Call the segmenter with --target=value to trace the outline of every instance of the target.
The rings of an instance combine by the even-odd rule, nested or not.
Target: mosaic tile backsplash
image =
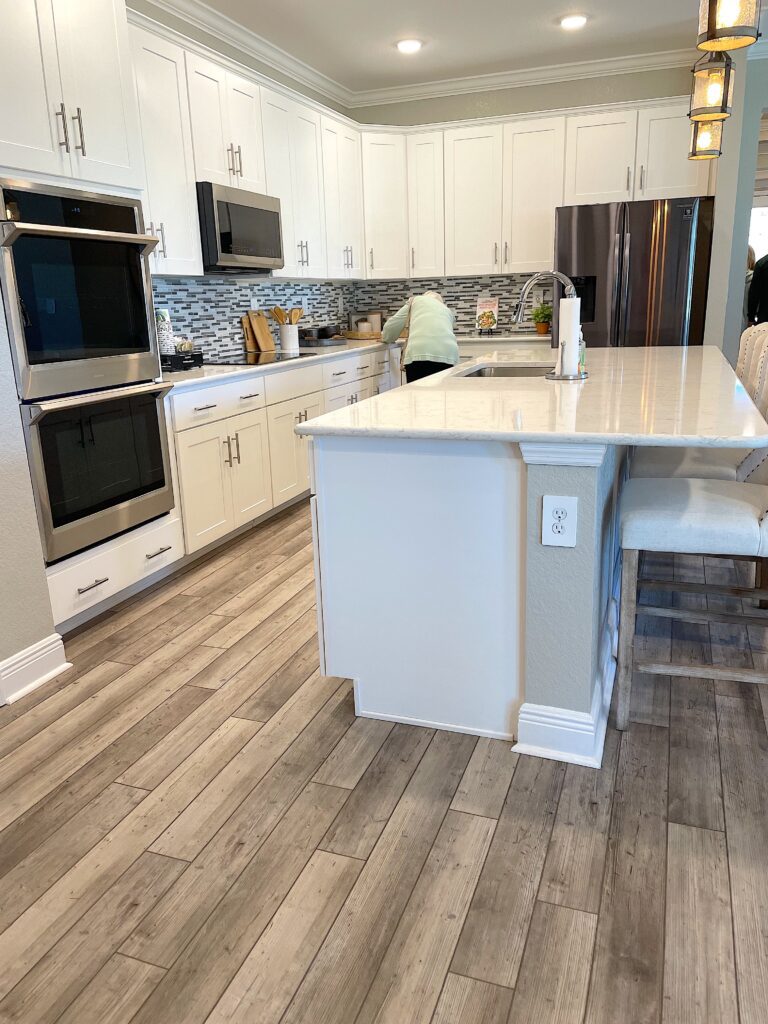
[[[346,327],[349,313],[379,310],[387,317],[396,311],[411,295],[430,290],[440,291],[446,304],[456,312],[457,334],[473,333],[477,298],[490,296],[499,298],[499,327],[502,332],[514,332],[513,314],[522,288],[529,275],[516,275],[410,281],[316,282],[268,278],[256,279],[237,276],[213,275],[202,278],[186,277],[153,277],[154,302],[157,307],[169,309],[175,335],[189,335],[209,357],[226,358],[242,351],[243,342],[240,318],[248,309],[267,309],[276,305],[286,308],[301,306],[305,311],[303,326],[337,324]],[[533,289],[528,308],[543,300],[551,301],[552,288]],[[532,324],[523,322],[522,328],[530,330]]]

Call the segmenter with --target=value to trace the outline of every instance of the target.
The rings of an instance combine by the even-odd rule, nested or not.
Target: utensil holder
[[[280,324],[279,330],[280,345],[283,352],[294,353],[299,351],[299,332],[298,325],[292,324]]]

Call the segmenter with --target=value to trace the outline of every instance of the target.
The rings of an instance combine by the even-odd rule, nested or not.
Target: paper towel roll
[[[571,376],[578,374],[579,360],[580,307],[581,303],[580,297],[574,298],[561,298],[559,309],[559,337],[562,355],[561,374]]]

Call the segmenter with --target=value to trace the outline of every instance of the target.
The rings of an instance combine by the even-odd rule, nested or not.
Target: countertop
[[[488,440],[746,448],[768,447],[768,424],[759,413],[728,362],[717,347],[587,349],[588,379],[582,382],[552,382],[543,377],[467,379],[466,374],[475,366],[493,362],[537,365],[554,362],[549,352],[543,359],[540,345],[521,346],[513,358],[502,354],[481,357],[421,381],[321,416],[296,428],[299,434],[351,436],[432,438],[450,440]]]

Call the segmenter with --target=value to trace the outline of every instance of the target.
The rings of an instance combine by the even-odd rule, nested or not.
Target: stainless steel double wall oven
[[[148,258],[158,239],[145,234],[140,202],[135,200],[7,181],[0,184],[0,280],[39,520],[49,564],[168,512],[174,505],[163,400],[170,387],[161,384]]]

